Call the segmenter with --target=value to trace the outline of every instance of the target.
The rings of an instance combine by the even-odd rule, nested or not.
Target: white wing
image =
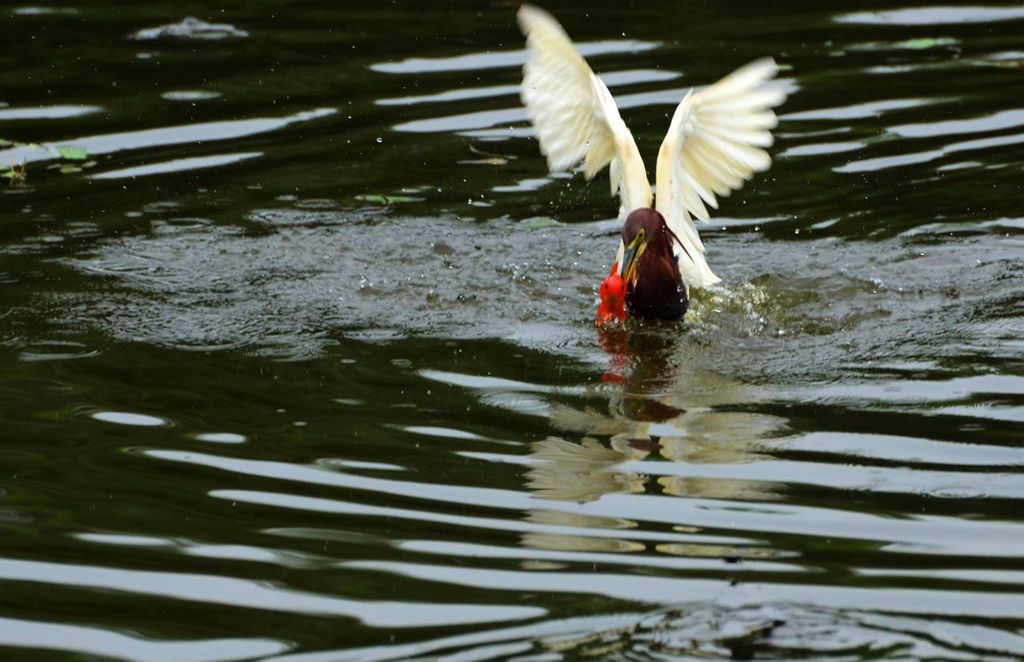
[[[550,15],[537,7],[522,5],[517,14],[520,27],[527,39],[528,53],[520,95],[539,138],[541,152],[546,156],[551,171],[565,170],[584,160],[586,179],[591,179],[610,162],[611,193],[620,192],[622,204],[620,214],[651,205],[652,195],[645,168],[634,140],[621,118],[611,95],[604,83],[596,77],[558,22]]]
[[[782,103],[786,95],[783,89],[764,85],[779,71],[773,59],[765,58],[748,64],[698,93],[689,93],[677,107],[668,132],[660,149],[657,164],[657,209],[684,244],[686,251],[679,256],[680,271],[689,286],[702,287],[717,283],[720,279],[712,273],[704,258],[704,249],[690,214],[706,222],[709,214],[704,203],[717,210],[716,195],[723,197],[738,189],[756,173],[770,168],[771,160],[765,149],[774,142],[770,132],[777,124],[777,118],[771,108]]]

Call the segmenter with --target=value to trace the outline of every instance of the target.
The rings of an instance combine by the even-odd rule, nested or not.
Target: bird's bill
[[[639,257],[644,252],[647,243],[646,241],[645,232],[641,229],[634,239],[625,248],[620,268],[620,276],[626,284],[630,284],[634,282]]]

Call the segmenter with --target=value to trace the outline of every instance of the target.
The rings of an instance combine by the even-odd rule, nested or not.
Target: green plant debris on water
[[[27,143],[6,139],[0,138],[0,147],[7,148],[20,148],[24,147],[44,149],[44,146],[38,143]]]
[[[77,173],[96,166],[98,161],[92,160],[81,163],[55,163],[46,167],[47,170],[57,170],[63,174]]]
[[[89,156],[87,150],[82,148],[68,145],[59,145],[55,147],[58,154],[61,158],[69,160],[82,161],[86,160]]]
[[[949,37],[933,38],[927,37],[925,38],[915,38],[902,42],[901,46],[906,49],[915,50],[922,50],[939,47],[956,45],[957,41]]]
[[[423,201],[425,198],[411,196],[397,195],[371,194],[362,194],[355,196],[355,199],[364,202],[368,202],[387,206],[388,205]]]
[[[898,50],[926,50],[938,48],[946,48],[958,51],[959,40],[949,37],[922,37],[899,41],[877,41],[849,45],[844,49],[830,51],[830,54],[838,56],[843,54],[847,51],[856,52],[882,52]]]
[[[27,179],[27,165],[23,163],[19,165],[12,164],[6,172],[0,173],[0,177],[8,179],[11,186],[16,186],[24,184]]]
[[[59,158],[76,161],[83,161],[89,158],[89,154],[86,149],[72,145],[45,145],[38,143],[29,142],[29,143],[0,138],[0,148],[22,148],[26,147],[31,148],[47,149],[52,153],[56,153]]]

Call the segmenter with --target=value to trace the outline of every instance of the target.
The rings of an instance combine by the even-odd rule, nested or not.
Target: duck
[[[655,186],[653,192],[641,154],[606,84],[594,73],[558,20],[538,6],[523,4],[517,12],[517,22],[527,42],[520,96],[550,172],[564,171],[581,166],[588,182],[608,166],[612,196],[619,195],[622,225],[616,257],[599,289],[597,325],[620,324],[628,318],[643,320],[680,320],[689,309],[690,288],[708,288],[721,281],[708,266],[695,221],[709,222],[708,207],[718,210],[718,198],[727,197],[759,173],[769,169],[772,162],[768,152],[778,120],[773,109],[785,101],[786,89],[772,81],[780,70],[774,59],[767,56],[744,65],[713,84],[697,91],[690,89],[676,107],[657,156]]]

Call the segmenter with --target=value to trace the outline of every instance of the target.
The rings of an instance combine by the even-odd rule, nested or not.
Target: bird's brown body
[[[674,249],[678,241],[667,225],[661,214],[650,208],[635,209],[627,218],[622,229],[623,246],[635,246],[634,267],[624,263],[623,272],[629,276],[626,280],[626,310],[631,317],[646,320],[677,320],[684,316],[689,306],[687,288],[682,279]]]

